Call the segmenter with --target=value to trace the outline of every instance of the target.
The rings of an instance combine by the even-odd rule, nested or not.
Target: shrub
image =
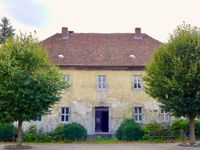
[[[148,131],[159,130],[163,130],[164,128],[164,126],[161,126],[163,125],[158,123],[154,122],[156,123],[151,123],[143,125],[143,129],[146,133]]]
[[[180,137],[181,136],[181,132],[184,131],[186,131],[187,135],[189,131],[189,123],[187,119],[175,119],[174,121],[173,119],[172,126],[172,130],[174,133],[176,137]]]
[[[167,128],[167,127],[161,124],[154,122],[152,123],[151,123],[143,125],[143,129],[144,133],[143,139],[147,140],[149,138],[148,133],[148,131],[163,130]]]
[[[25,133],[23,138],[25,142],[42,142],[40,143],[47,142],[52,142],[54,139],[52,135],[48,134],[44,134],[30,133]]]
[[[64,124],[59,124],[54,130],[53,132],[55,140],[60,141],[64,141],[65,134],[64,133]]]
[[[60,125],[53,131],[56,133],[53,133],[57,136],[58,140],[60,137],[60,139],[64,139],[66,141],[81,141],[86,140],[87,134],[87,130],[80,124],[73,122],[74,123],[70,123],[65,125]]]
[[[132,119],[128,119],[124,121],[123,121],[118,129],[117,128],[116,135],[119,140],[130,141],[136,140],[135,141],[142,139],[143,135],[143,131],[140,125],[137,123]]]
[[[197,138],[200,138],[200,119],[199,119],[195,121],[195,133]]]
[[[0,123],[0,141],[11,141],[15,140],[16,133],[16,129],[14,125],[12,124],[4,123]]]
[[[30,125],[28,129],[28,133],[31,133],[36,134],[37,132],[37,126],[35,125]]]

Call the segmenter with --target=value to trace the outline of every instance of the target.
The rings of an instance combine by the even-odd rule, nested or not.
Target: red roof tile
[[[68,33],[67,39],[62,39],[62,34],[58,33],[48,38],[42,42],[43,46],[47,49],[49,56],[50,61],[55,64],[61,66],[103,66],[117,67],[130,66],[145,66],[149,61],[151,55],[152,55],[154,48],[158,46],[162,43],[143,33],[141,35],[143,39],[135,39],[133,33],[105,33],[107,34],[101,33],[72,33]],[[59,57],[59,55],[63,55],[63,58]]]

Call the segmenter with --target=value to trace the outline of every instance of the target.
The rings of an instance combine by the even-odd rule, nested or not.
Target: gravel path
[[[34,147],[33,148],[32,150],[200,150],[200,147],[186,147],[176,146],[178,145],[177,143],[169,144],[140,144],[136,143],[138,144],[29,144]],[[8,144],[0,144],[0,150],[3,150],[3,147]]]

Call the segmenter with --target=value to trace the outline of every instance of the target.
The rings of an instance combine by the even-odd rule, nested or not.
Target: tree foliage
[[[196,117],[200,115],[200,32],[199,28],[195,27],[185,24],[177,27],[174,33],[171,37],[168,43],[163,45],[156,49],[153,55],[149,64],[146,68],[146,74],[145,78],[146,86],[146,92],[151,96],[159,101],[164,109],[165,110],[172,113],[172,115],[179,117],[186,117],[193,120]]]
[[[47,53],[35,39],[30,35],[22,35],[14,39],[10,39],[4,44],[0,48],[0,121],[10,121],[8,122],[16,121],[21,122],[20,126],[18,125],[18,131],[23,121],[35,120],[48,112],[52,105],[59,101],[60,97],[60,93],[63,88],[65,88],[65,83],[63,78],[56,67],[52,66],[48,61]]]
[[[13,28],[10,24],[9,19],[8,19],[5,17],[4,16],[1,20],[2,23],[0,23],[0,44],[5,42],[8,38],[14,36],[14,33],[15,29],[13,29]]]

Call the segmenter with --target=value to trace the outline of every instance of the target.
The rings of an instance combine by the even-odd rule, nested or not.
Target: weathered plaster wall
[[[32,122],[33,124],[37,124],[38,128],[42,128],[46,131],[50,131],[54,128],[61,123],[60,118],[60,107],[70,107],[70,113],[69,122],[78,122],[85,126],[88,130],[88,134],[95,134],[94,106],[109,106],[109,113],[110,121],[109,123],[110,133],[113,133],[118,127],[123,119],[133,117],[133,106],[144,106],[144,123],[148,123],[154,121],[160,122],[158,112],[159,108],[157,102],[145,94],[144,89],[138,90],[133,90],[133,86],[132,75],[140,75],[144,76],[144,72],[140,71],[106,70],[82,70],[66,69],[62,71],[64,75],[71,75],[72,79],[72,86],[67,90],[63,92],[61,101],[52,108],[51,114],[43,117],[41,122]],[[97,90],[96,85],[96,75],[107,75],[107,84],[108,86],[105,92],[101,92]],[[23,127],[27,128],[28,124]]]

